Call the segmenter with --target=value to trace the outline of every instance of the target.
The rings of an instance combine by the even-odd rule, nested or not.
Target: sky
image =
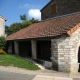
[[[5,25],[10,26],[12,23],[17,22],[21,22],[20,17],[20,15],[26,14],[27,15],[27,19],[31,19],[33,17],[36,19],[41,20],[41,14],[40,10],[51,0],[0,0],[0,15],[6,18],[7,20],[5,24]]]

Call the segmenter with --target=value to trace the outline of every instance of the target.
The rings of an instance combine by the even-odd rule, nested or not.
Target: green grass
[[[39,70],[39,67],[36,65],[28,61],[14,56],[6,54],[7,55],[0,55],[0,66],[12,66],[16,67],[23,68],[30,70]]]

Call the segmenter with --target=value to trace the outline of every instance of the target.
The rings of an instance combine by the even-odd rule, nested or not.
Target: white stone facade
[[[5,36],[5,23],[6,19],[1,16],[0,17],[0,36]]]
[[[73,73],[78,72],[79,65],[78,64],[78,51],[80,44],[80,28],[78,29],[73,33],[69,36],[68,35],[64,36],[61,36],[63,37],[56,39],[52,39],[51,41],[52,45],[52,49],[51,47],[52,51],[52,58],[53,68],[63,72],[72,72]]]

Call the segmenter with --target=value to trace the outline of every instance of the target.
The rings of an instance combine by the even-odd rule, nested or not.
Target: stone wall
[[[42,20],[54,17],[63,15],[72,13],[77,12],[79,12],[80,10],[79,6],[80,8],[80,0],[51,0],[50,4],[41,10],[41,16]],[[58,12],[55,14],[51,15],[51,6],[52,4],[56,4],[57,6],[56,11]]]
[[[78,51],[80,44],[80,39],[79,41],[80,35],[79,36],[80,32],[80,27],[78,30],[73,33],[72,33],[70,37],[66,36],[62,36],[62,37],[58,39],[54,39],[50,40],[52,41],[52,49],[51,47],[52,51],[52,58],[53,68],[60,71],[66,72],[70,72],[75,73],[73,72],[78,72],[78,65],[79,67],[78,62]]]
[[[0,17],[0,36],[5,36],[5,20]]]

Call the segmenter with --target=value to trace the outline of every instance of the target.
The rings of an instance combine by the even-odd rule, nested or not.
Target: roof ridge
[[[73,15],[80,14],[80,12],[74,12],[76,13],[72,13],[63,15],[50,18],[44,20],[38,21],[41,22],[42,22],[54,19],[65,17]]]
[[[3,20],[7,21],[7,19],[0,15],[0,18],[5,19]]]

